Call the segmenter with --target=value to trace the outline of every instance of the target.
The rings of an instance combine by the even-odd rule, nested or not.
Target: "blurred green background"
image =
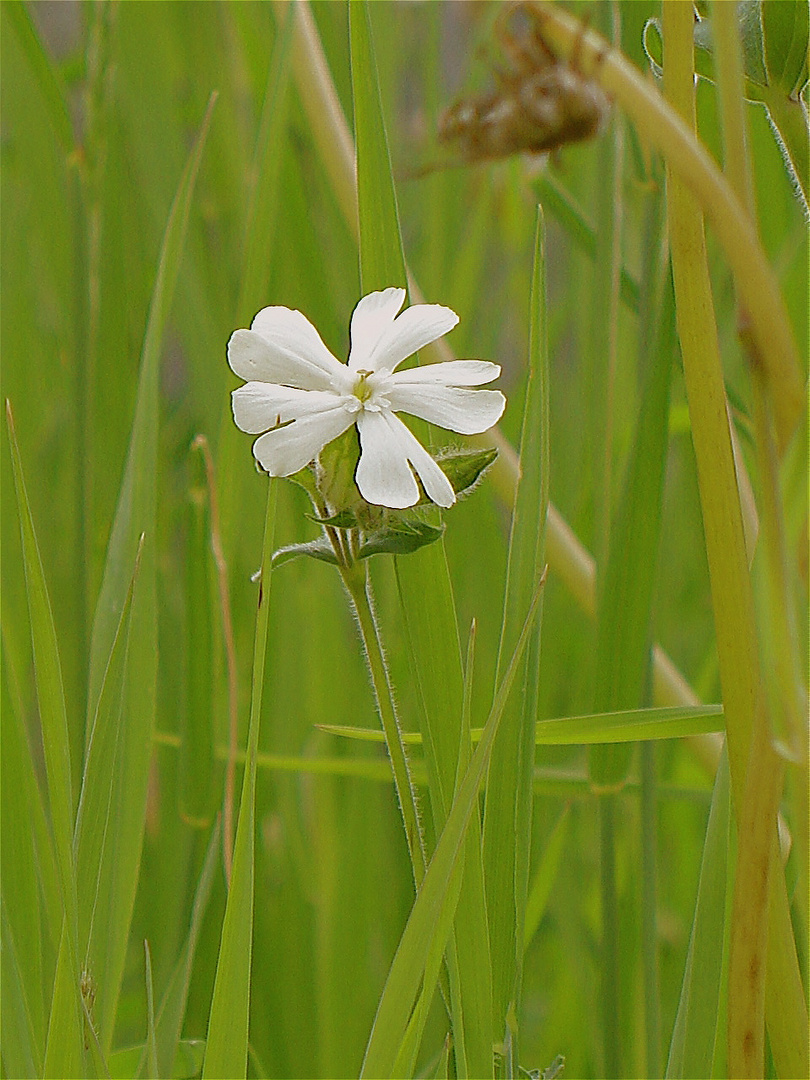
[[[294,84],[277,159],[280,175],[274,225],[264,247],[266,292],[238,311],[248,185],[278,14],[272,3],[162,2],[2,4],[2,22],[2,392],[12,409],[58,635],[77,789],[84,746],[88,643],[133,418],[139,359],[162,236],[176,186],[213,89],[218,91],[161,360],[157,562],[159,636],[157,736],[151,768],[142,864],[114,1044],[122,1048],[145,1038],[142,939],[150,943],[156,995],[165,988],[185,936],[210,828],[189,823],[187,799],[212,819],[222,801],[222,761],[194,792],[180,791],[178,735],[190,721],[188,595],[190,491],[201,482],[191,440],[204,433],[219,467],[226,439],[238,448],[218,474],[238,665],[240,744],[247,729],[256,589],[249,577],[259,566],[266,480],[254,470],[247,438],[231,432],[226,340],[265,303],[302,309],[338,357],[348,352],[348,320],[360,290],[356,245],[330,188]],[[412,901],[412,880],[383,752],[325,736],[314,724],[378,725],[358,637],[337,577],[328,566],[302,559],[279,570],[273,584],[261,752],[311,761],[259,769],[251,1029],[252,1076],[355,1076],[385,977]],[[490,4],[379,2],[371,14],[405,253],[427,301],[451,305],[461,318],[449,341],[456,355],[492,359],[504,366],[500,384],[509,400],[502,431],[514,446],[520,433],[539,166],[522,160],[412,174],[436,158],[436,112],[481,79],[492,44]],[[600,1076],[602,1047],[598,1021],[599,854],[596,803],[586,783],[582,750],[539,748],[533,848],[539,858],[558,824],[565,836],[544,915],[527,953],[521,1060],[540,1069],[563,1052],[568,1076]],[[601,471],[595,466],[590,311],[595,268],[549,212],[548,239],[552,499],[583,542],[593,549]],[[709,588],[683,385],[674,373],[662,538],[654,615],[655,635],[704,701],[719,701]],[[712,780],[686,745],[659,744],[659,911],[662,1036],[667,1046],[680,990]],[[461,630],[478,621],[474,722],[483,722],[491,699],[505,569],[509,509],[487,481],[447,516],[447,550]],[[805,224],[762,109],[749,111],[762,239],[780,280],[803,355],[807,354],[807,240]],[[24,576],[7,438],[2,437],[3,712],[22,720],[41,779],[42,769]],[[539,717],[586,714],[593,699],[594,628],[553,573],[545,597]],[[638,787],[633,782],[622,792],[617,856],[622,960],[621,1009],[626,1075],[642,1075]],[[205,1038],[225,895],[219,864],[193,965],[184,1036]],[[391,560],[375,558],[373,575],[393,679],[405,725],[416,728],[416,707]],[[724,369],[745,453],[751,387],[738,348],[730,275],[710,239]],[[623,307],[619,318],[612,474],[618,491],[636,413],[635,318]],[[600,183],[598,142],[565,149],[545,166],[591,217]],[[344,111],[352,118],[346,7],[340,2],[311,4]],[[627,132],[622,253],[631,273],[638,273],[645,149]],[[315,536],[303,494],[284,484],[279,490],[278,545]],[[216,743],[228,742],[222,631],[217,617],[211,682]],[[624,51],[642,66],[641,29],[658,4],[620,3]],[[719,155],[713,87],[699,85],[701,138]],[[45,933],[42,958],[46,1007],[58,944]],[[379,779],[340,775],[365,758]],[[4,799],[14,797],[15,777],[3,774]]]

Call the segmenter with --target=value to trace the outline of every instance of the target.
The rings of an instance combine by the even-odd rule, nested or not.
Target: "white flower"
[[[301,312],[280,306],[263,308],[248,329],[236,329],[228,344],[228,361],[233,371],[248,382],[232,394],[234,420],[242,431],[260,435],[252,447],[255,458],[271,476],[290,476],[305,466],[329,443],[356,423],[362,450],[354,479],[365,501],[392,508],[410,507],[420,499],[414,469],[431,501],[448,508],[456,501],[454,491],[444,472],[395,413],[402,411],[464,435],[484,432],[498,421],[506,404],[501,391],[466,389],[493,381],[500,373],[499,365],[479,360],[460,360],[395,371],[399,364],[420,348],[438,339],[458,323],[458,315],[440,305],[413,305],[398,315],[405,298],[405,289],[391,288],[365,296],[357,305],[351,319],[351,348],[347,365],[335,359],[314,327]]]

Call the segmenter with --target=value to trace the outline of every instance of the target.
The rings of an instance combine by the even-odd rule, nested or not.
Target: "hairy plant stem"
[[[386,741],[412,865],[415,884],[418,890],[424,877],[427,863],[423,834],[421,829],[416,791],[411,775],[378,625],[375,614],[367,563],[355,561],[351,552],[356,538],[349,533],[347,542],[342,543],[330,534],[338,532],[332,529],[327,531],[339,561],[339,571],[350,598],[357,620],[364,646],[373,690]]]

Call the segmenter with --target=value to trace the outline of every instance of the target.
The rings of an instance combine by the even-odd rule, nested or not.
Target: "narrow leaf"
[[[57,970],[44,1066],[51,1074],[71,1075],[67,1068],[82,1068],[83,1054],[79,997],[79,976],[76,881],[72,845],[73,802],[69,734],[56,632],[26,489],[10,404],[6,402],[7,419],[21,532],[35,671],[35,677],[46,772],[51,826],[61,891],[63,917]]]
[[[503,1039],[508,1012],[517,1014],[521,994],[525,905],[527,901],[532,808],[532,775],[534,763],[534,725],[537,709],[540,628],[539,621],[521,673],[522,692],[509,702],[489,766],[483,835],[488,919],[493,970],[493,1021],[498,1039]],[[498,662],[499,668],[512,653],[519,634],[525,602],[544,565],[549,475],[549,399],[545,272],[545,231],[542,210],[538,208],[530,305],[528,381],[520,443],[520,476],[512,513],[502,627]]]
[[[443,541],[437,542],[396,563],[398,584],[420,704],[419,719],[428,744],[427,759],[434,830],[437,836],[444,826],[460,770],[462,749],[463,672],[455,609]],[[408,284],[371,32],[369,4],[349,4],[352,81],[356,136],[361,280],[363,291]],[[458,1076],[488,1077],[492,1069],[491,994],[488,942],[479,837],[480,825],[476,814],[468,831],[465,865],[452,940],[446,953],[453,1035],[454,1066]],[[427,425],[416,425],[414,430],[428,443]],[[440,518],[436,511],[430,521],[440,529]],[[431,988],[427,987],[425,1002],[430,1000]]]
[[[524,627],[485,726],[482,738],[472,757],[449,812],[446,823],[399,944],[377,1012],[360,1076],[378,1078],[395,1076],[394,1068],[431,952],[439,942],[443,944],[449,934],[457,892],[452,887],[455,872],[464,851],[464,838],[478,801],[478,796],[507,699],[511,690],[535,622],[543,585],[542,579],[534,593]]]
[[[401,555],[410,554],[441,539],[444,532],[444,525],[434,526],[427,522],[413,521],[402,521],[381,530],[367,537],[359,548],[358,557],[362,559],[375,554],[386,553]]]
[[[115,761],[115,801],[100,871],[97,906],[105,918],[95,919],[89,960],[91,973],[99,988],[96,1002],[100,1043],[105,1057],[110,1051],[140,865],[156,699],[157,637],[155,545],[158,461],[159,372],[162,341],[179,272],[193,194],[215,101],[212,96],[199,134],[184,169],[166,225],[141,356],[136,407],[126,464],[111,534],[91,640],[87,725],[89,733],[98,708],[104,676],[130,585],[131,574],[141,536],[144,540],[138,591],[133,598],[120,746]]]
[[[723,1012],[721,1005],[728,964],[728,938],[726,922],[730,904],[729,854],[731,841],[731,810],[728,759],[724,750],[716,776],[703,852],[696,904],[679,1003],[670,1048],[666,1074],[667,1078],[697,1078],[715,1076],[714,1060],[723,1040]]]
[[[268,485],[267,505],[254,651],[252,694],[247,757],[235,841],[231,878],[222,930],[202,1074],[204,1078],[243,1077],[247,1071],[250,976],[253,936],[254,872],[254,838],[256,765],[265,668],[276,497],[276,486],[271,480]]]
[[[187,939],[176,963],[159,1008],[156,1027],[158,1070],[156,1075],[162,1077],[178,1074],[172,1072],[172,1064],[177,1056],[185,1013],[194,960],[202,922],[206,912],[214,878],[221,835],[220,825],[218,821],[212,832],[194,899]]]

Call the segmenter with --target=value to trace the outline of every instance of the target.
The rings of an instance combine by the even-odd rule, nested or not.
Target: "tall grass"
[[[738,26],[729,4],[710,3],[696,29],[686,3],[536,5],[549,48],[577,73],[598,80],[613,104],[606,130],[541,162],[521,157],[436,169],[438,111],[484,85],[498,51],[498,4],[272,3],[37,5],[5,0],[2,21],[2,380],[7,409],[2,456],[2,1075],[7,1076],[552,1076],[807,1076],[807,255],[806,4],[764,2],[761,22]],[[500,454],[477,488],[448,512],[421,512],[437,541],[410,554],[377,554],[343,574],[318,559],[271,560],[273,550],[317,537],[304,490],[258,473],[230,412],[227,338],[268,303],[303,310],[337,357],[348,355],[348,317],[362,293],[393,285],[459,312],[460,326],[419,358],[481,357],[500,363],[508,406],[500,428],[476,439]],[[445,446],[444,432],[419,430],[426,444]]]

